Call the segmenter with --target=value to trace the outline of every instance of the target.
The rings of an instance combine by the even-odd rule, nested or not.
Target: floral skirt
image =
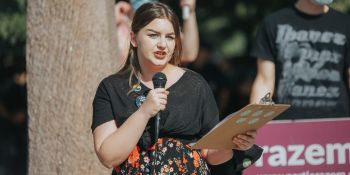
[[[162,138],[158,139],[157,146],[152,147],[147,150],[142,150],[141,151],[139,147],[135,147],[131,153],[126,161],[119,166],[115,168],[116,174],[121,175],[131,174],[132,175],[147,175],[151,174],[180,175],[186,174],[187,175],[209,175],[210,173],[207,165],[205,159],[201,155],[199,150],[192,150],[189,146],[184,144],[180,141],[175,139],[169,138]]]

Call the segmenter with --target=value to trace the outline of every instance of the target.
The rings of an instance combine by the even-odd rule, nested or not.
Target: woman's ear
[[[130,33],[130,39],[131,37],[130,41],[132,45],[132,46],[136,48],[137,46],[136,36],[134,32],[132,30]]]

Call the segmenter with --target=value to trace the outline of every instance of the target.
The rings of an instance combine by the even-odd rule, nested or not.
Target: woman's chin
[[[158,61],[154,61],[152,62],[154,66],[161,67],[168,65],[166,64],[168,63],[163,60],[156,60]]]

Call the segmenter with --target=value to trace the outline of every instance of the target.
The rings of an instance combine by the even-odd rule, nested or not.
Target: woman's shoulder
[[[200,74],[192,70],[185,68],[184,67],[185,73],[185,78],[187,87],[191,87],[191,89],[195,89],[200,92],[207,91],[211,91],[211,89],[208,83],[204,77]]]
[[[184,69],[186,76],[187,74],[188,79],[190,79],[192,81],[197,81],[203,83],[205,82],[206,84],[206,81],[202,75],[194,71],[187,68],[183,68],[183,71]]]
[[[129,78],[127,74],[123,73],[116,73],[112,74],[102,79],[102,82],[101,80],[100,84],[104,84],[103,85],[108,87],[113,86],[113,87],[118,86],[124,86],[128,84],[128,78]]]

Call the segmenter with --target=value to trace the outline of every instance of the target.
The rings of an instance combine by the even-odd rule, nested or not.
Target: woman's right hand
[[[149,119],[153,117],[160,111],[165,109],[167,102],[167,97],[169,93],[169,91],[167,91],[163,88],[155,88],[157,89],[150,90],[146,98],[146,99],[140,107],[139,109],[146,115],[147,119]]]

